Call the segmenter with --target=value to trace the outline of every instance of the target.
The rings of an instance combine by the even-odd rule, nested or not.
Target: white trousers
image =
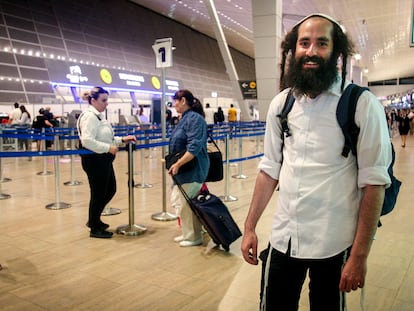
[[[172,205],[177,209],[177,214],[181,220],[182,232],[184,239],[190,241],[194,241],[198,240],[202,238],[202,227],[200,222],[197,217],[192,211],[184,197],[176,184],[172,189],[171,197]],[[200,190],[202,185],[201,183],[194,182],[181,185],[185,191],[190,198],[194,198]]]

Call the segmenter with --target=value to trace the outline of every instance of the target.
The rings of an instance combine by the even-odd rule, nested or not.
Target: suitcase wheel
[[[229,249],[229,245],[222,245],[222,246],[226,252],[228,252],[230,248]]]

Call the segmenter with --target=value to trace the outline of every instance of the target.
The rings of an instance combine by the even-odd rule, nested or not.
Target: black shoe
[[[101,223],[99,228],[103,230],[104,230],[110,227],[110,225],[102,222],[103,223]],[[89,220],[86,224],[87,227],[90,228],[89,222]]]
[[[111,238],[113,234],[113,233],[108,231],[102,230],[91,230],[90,235],[90,237],[99,238]]]

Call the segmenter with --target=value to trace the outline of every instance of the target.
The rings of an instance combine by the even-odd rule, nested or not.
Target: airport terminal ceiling
[[[343,24],[355,43],[357,51],[361,56],[361,60],[355,60],[356,64],[360,66],[369,81],[387,80],[414,76],[414,47],[410,48],[410,43],[413,38],[412,30],[413,0],[367,0],[363,1],[349,0],[335,0],[331,1],[321,0],[291,0],[283,2],[283,33],[290,29],[301,18],[313,12],[320,12],[330,15]],[[253,40],[252,10],[251,0],[214,0],[215,5],[229,45],[249,56],[254,57]],[[215,36],[209,20],[208,12],[203,0],[129,0],[175,20],[211,37]]]

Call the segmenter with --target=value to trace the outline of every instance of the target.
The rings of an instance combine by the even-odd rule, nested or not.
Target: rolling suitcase
[[[194,213],[198,218],[216,245],[220,245],[227,251],[229,252],[230,244],[239,238],[242,234],[238,226],[232,217],[226,205],[218,197],[213,194],[206,192],[201,193],[191,200],[180,184],[176,183]]]

